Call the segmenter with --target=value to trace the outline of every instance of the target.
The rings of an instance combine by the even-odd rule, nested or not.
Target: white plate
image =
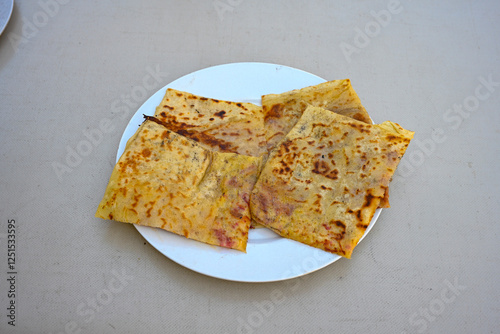
[[[12,14],[14,4],[14,0],[0,0],[0,35],[1,35],[8,23]]]
[[[160,229],[135,225],[140,234],[155,248],[170,259],[194,271],[210,276],[227,280],[245,282],[266,282],[283,280],[304,275],[322,268],[338,260],[339,256],[287,239],[282,238],[270,230],[262,228],[249,231],[247,253],[197,242]],[[143,120],[143,115],[154,115],[155,109],[160,103],[168,87],[211,98],[243,102],[251,102],[260,105],[261,95],[271,93],[279,93],[321,83],[325,80],[315,75],[296,69],[285,66],[265,63],[233,63],[206,68],[184,76],[168,84],[153,95],[142,105],[131,119],[122,136],[117,155],[117,161],[123,152],[127,141],[135,132]],[[381,209],[378,209],[363,237],[369,232],[380,214]]]

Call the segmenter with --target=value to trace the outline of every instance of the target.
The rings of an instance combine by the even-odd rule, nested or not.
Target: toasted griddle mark
[[[361,124],[356,122],[352,122],[354,123],[348,123],[349,126],[355,129],[356,129],[362,133],[365,133],[370,134],[371,132],[368,125]]]
[[[338,221],[338,220],[334,222],[336,226],[343,228],[345,230],[346,227],[344,223],[340,221]]]
[[[319,205],[321,205],[321,201],[322,197],[320,194],[316,194],[317,199],[314,201],[313,205],[321,206]]]
[[[136,193],[133,197],[134,201],[131,205],[131,206],[135,208],[138,204],[139,200],[142,196],[142,194],[137,194],[137,191],[134,188],[134,193]]]
[[[282,104],[274,104],[269,111],[265,114],[264,121],[268,121],[269,118],[281,118],[283,114],[284,105]]]
[[[366,194],[365,199],[364,207],[371,207],[372,205],[373,200],[377,198],[378,197],[373,196],[371,193],[367,193],[369,194]]]
[[[362,221],[362,210],[357,210],[356,212],[356,216],[358,220],[358,221]]]
[[[272,171],[274,171],[281,175],[286,175],[290,173],[291,172],[291,168],[287,166],[286,167],[278,169],[277,168]]]
[[[225,117],[228,117],[225,114],[227,113],[223,110],[216,112],[214,115],[222,119]]]
[[[314,130],[318,127],[325,128],[323,127],[328,127],[328,125],[323,123],[312,123],[311,127],[313,131]],[[327,136],[327,135],[326,131],[324,131],[320,134],[323,136]],[[319,131],[318,129],[317,131]]]
[[[313,173],[325,176],[326,177],[333,180],[337,180],[338,178],[339,171],[336,169],[331,169],[327,162],[326,162],[322,160],[316,160],[314,163],[314,168],[312,171]]]
[[[286,139],[281,145],[280,150],[283,149],[284,149],[286,153],[289,153],[290,151],[290,146],[292,145],[292,141],[291,141],[288,139]]]
[[[352,118],[353,118],[360,121],[367,123],[369,123],[366,118],[363,114],[358,112],[353,115],[352,114]]]
[[[228,152],[232,153],[236,152],[237,148],[233,143],[217,138],[205,132],[197,132],[192,130],[195,126],[179,122],[175,118],[165,117],[167,118],[166,122],[155,117],[151,116],[144,115],[145,119],[148,120],[153,121],[163,126],[168,129],[181,135],[189,138],[195,141],[203,143],[212,147],[219,147],[222,152]]]
[[[359,223],[355,226],[357,227],[364,230],[370,225],[367,224]]]
[[[154,207],[150,207],[146,212],[146,215],[148,218],[151,217],[151,211],[153,208]]]
[[[331,237],[339,242],[339,247],[341,247],[340,242],[344,237],[346,233],[346,226],[342,221],[338,220],[332,220],[326,224],[322,224],[324,228],[329,231],[329,234]]]

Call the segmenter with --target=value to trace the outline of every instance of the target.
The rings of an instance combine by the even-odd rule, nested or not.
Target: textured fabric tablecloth
[[[0,333],[456,333],[499,333],[500,224],[496,213],[499,208],[500,105],[500,2],[492,1],[276,1],[211,0],[207,1],[134,1],[16,0],[12,18],[0,38]],[[417,133],[391,184],[391,208],[383,211],[372,231],[356,249],[351,260],[342,259],[312,274],[286,281],[257,284],[231,282],[205,276],[178,265],[151,247],[133,226],[93,218],[113,167],[118,144],[130,117],[145,100],[164,85],[190,72],[218,64],[249,61],[281,64],[305,70],[328,80],[350,78],[366,109],[377,123],[390,119]]]

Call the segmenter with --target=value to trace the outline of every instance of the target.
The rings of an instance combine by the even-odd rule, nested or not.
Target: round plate
[[[338,260],[339,256],[279,236],[270,230],[263,228],[250,230],[247,248],[247,253],[201,243],[160,229],[135,225],[140,234],[155,248],[170,259],[187,268],[206,275],[227,280],[243,282],[268,282],[288,279],[304,275],[322,268]],[[318,84],[326,81],[318,76],[286,66],[264,63],[232,63],[203,69],[184,76],[168,84],[153,95],[137,110],[124,131],[117,154],[117,161],[123,152],[127,141],[136,131],[138,127],[143,121],[143,115],[154,115],[156,107],[160,104],[168,87],[202,96],[224,100],[261,104],[261,95],[272,93],[279,93]],[[378,209],[363,237],[369,232],[382,210]]]
[[[14,4],[14,0],[0,0],[0,35],[2,34],[9,21],[12,14]]]

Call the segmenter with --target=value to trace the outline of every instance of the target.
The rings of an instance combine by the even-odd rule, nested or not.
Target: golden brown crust
[[[413,134],[394,123],[386,122],[381,125],[371,125],[332,112],[321,108],[309,106],[295,126],[270,153],[269,157],[253,190],[250,203],[252,216],[256,221],[272,229],[282,236],[349,258],[354,248],[369,224],[375,211],[384,197],[391,178]]]
[[[196,141],[207,148],[221,152],[236,153],[257,157],[267,153],[265,142],[264,124],[262,111],[261,107],[250,103],[234,102],[208,98],[168,88],[161,104],[156,109],[155,117],[162,121],[166,127],[173,131]]]
[[[268,135],[267,140],[269,150],[277,144],[289,131],[298,120],[308,105],[317,106],[366,123],[373,124],[370,117],[353,88],[349,79],[343,80],[334,80],[316,85],[294,90],[280,94],[271,94],[262,96],[263,111]],[[389,208],[389,190],[387,189],[384,197],[380,202],[379,207],[384,208]]]
[[[323,108],[360,121],[371,124],[372,122],[369,116],[353,88],[349,79],[335,80],[316,85],[290,91],[279,94],[270,94],[262,96],[262,102],[265,124],[268,136],[267,138],[269,150],[273,147],[283,138],[298,121],[307,107],[310,105]]]
[[[207,150],[195,142],[171,131],[149,118],[140,127],[127,143],[125,150],[114,168],[104,196],[96,213],[96,217],[160,228],[196,240],[211,244],[245,251],[250,223],[249,204],[249,195],[258,175],[261,158],[245,156],[233,153],[223,153]]]

